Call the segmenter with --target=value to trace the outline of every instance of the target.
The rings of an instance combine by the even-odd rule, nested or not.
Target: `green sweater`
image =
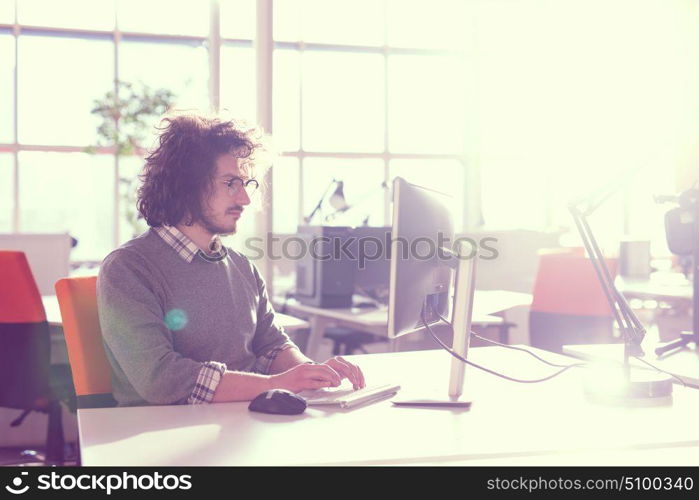
[[[292,342],[274,320],[274,313],[266,292],[264,282],[254,265],[244,256],[229,249],[221,261],[208,261],[198,255],[189,263],[154,230],[150,229],[142,235],[128,242],[107,256],[101,266],[97,284],[98,311],[106,354],[111,364],[113,394],[120,406],[156,404],[185,404],[190,402],[199,374],[209,366],[216,365],[229,370],[266,372],[273,358],[269,354]]]

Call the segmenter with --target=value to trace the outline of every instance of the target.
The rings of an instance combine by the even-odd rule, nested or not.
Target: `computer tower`
[[[392,226],[358,226],[351,231],[352,241],[349,247],[356,258],[353,266],[354,276],[355,293],[370,298],[379,303],[388,304],[390,268],[391,234]]]
[[[298,226],[298,236],[302,242],[303,249],[296,265],[296,290],[295,297],[303,304],[317,307],[330,308],[344,308],[352,306],[352,297],[354,290],[354,271],[355,263],[352,259],[348,258],[346,244],[350,236],[350,228],[342,226]]]

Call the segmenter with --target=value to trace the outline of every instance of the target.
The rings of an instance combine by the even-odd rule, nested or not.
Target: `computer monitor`
[[[452,350],[463,358],[467,357],[471,325],[473,297],[475,288],[475,268],[476,258],[468,252],[452,248],[454,236],[453,221],[448,208],[451,197],[445,194],[409,183],[398,176],[393,183],[393,219],[391,245],[388,327],[389,339],[412,333],[426,331],[425,322],[431,325],[440,322],[440,316],[448,319],[451,308],[453,332]],[[469,402],[460,400],[463,390],[465,364],[452,357],[448,398],[433,395],[415,400],[395,402],[425,406],[466,406]],[[451,289],[454,289],[454,299],[450,306]]]

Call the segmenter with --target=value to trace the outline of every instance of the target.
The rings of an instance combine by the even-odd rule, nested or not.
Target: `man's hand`
[[[336,356],[325,361],[322,365],[332,368],[342,379],[347,378],[352,384],[355,390],[365,387],[365,383],[364,376],[360,368],[339,356]]]
[[[271,387],[285,389],[295,393],[305,390],[310,390],[328,387],[336,387],[340,385],[341,381],[341,376],[330,366],[326,364],[317,364],[304,363],[295,366],[286,371],[270,377]]]

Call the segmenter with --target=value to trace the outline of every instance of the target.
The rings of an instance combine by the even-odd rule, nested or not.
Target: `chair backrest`
[[[608,343],[614,341],[612,314],[592,263],[581,248],[560,250],[540,253],[540,261],[533,292],[533,299],[529,319],[530,342],[532,346],[560,353],[563,345],[574,344]],[[605,259],[612,277],[616,277],[617,259]]]
[[[539,266],[533,291],[533,299],[531,310],[540,312],[569,315],[604,317],[612,317],[612,313],[592,263],[581,248],[572,248],[540,253]],[[613,279],[616,275],[617,269],[617,259],[605,259]]]
[[[28,409],[44,409],[51,398],[49,383],[50,345],[49,330],[44,309],[39,292],[24,252],[12,250],[0,250],[0,406]]]
[[[24,252],[12,250],[0,250],[0,323],[38,323],[46,320],[45,311],[41,299],[40,293]]]
[[[111,368],[104,349],[99,321],[97,306],[96,288],[97,276],[65,278],[56,282],[55,288],[61,312],[64,332],[79,408],[113,406],[111,378]]]

